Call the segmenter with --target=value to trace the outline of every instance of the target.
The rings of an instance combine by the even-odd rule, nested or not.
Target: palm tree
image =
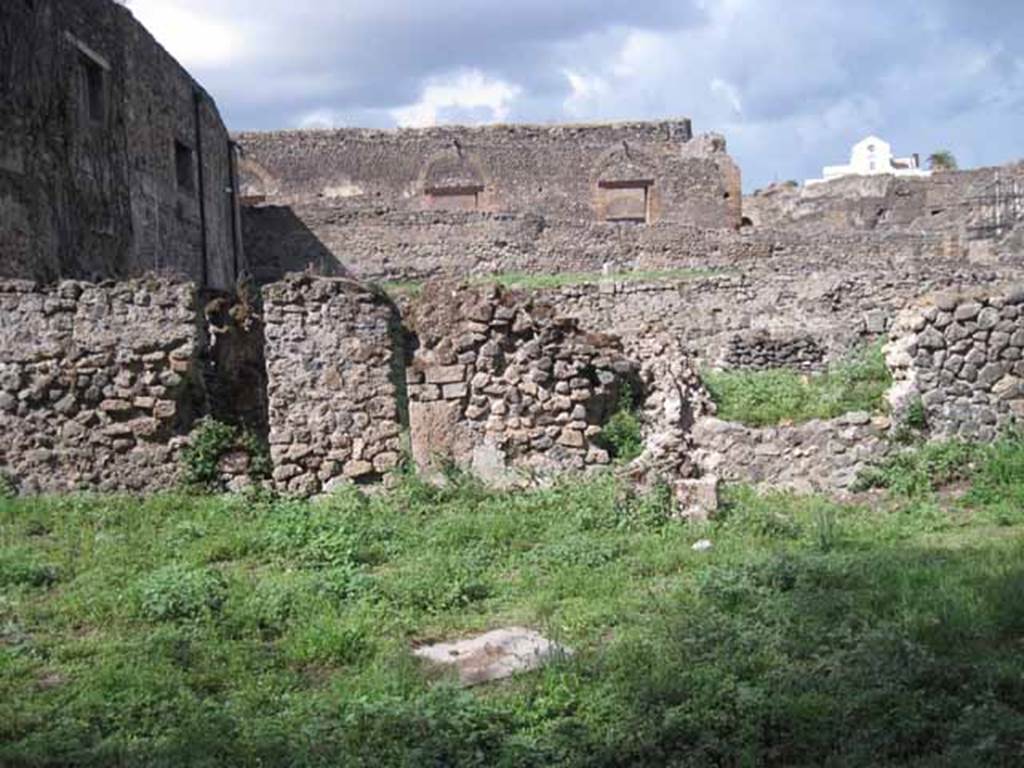
[[[957,170],[958,166],[957,161],[953,153],[947,149],[941,149],[932,153],[928,158],[929,168],[934,171],[946,171]]]

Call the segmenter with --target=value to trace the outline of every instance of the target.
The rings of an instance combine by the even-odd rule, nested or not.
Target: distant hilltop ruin
[[[124,9],[110,0],[37,0],[0,5],[0,35],[10,43],[10,65],[0,69],[0,367],[0,474],[22,492],[92,488],[145,490],[182,481],[182,458],[210,423],[226,425],[211,479],[233,489],[255,481],[283,491],[312,495],[346,483],[375,484],[408,460],[428,474],[452,463],[502,484],[538,482],[561,472],[593,472],[614,463],[603,431],[625,401],[641,421],[643,446],[625,471],[638,482],[669,481],[687,511],[705,505],[717,478],[781,487],[846,489],[864,465],[882,455],[908,404],[919,404],[934,436],[988,439],[1024,414],[1024,295],[1012,286],[1021,276],[1024,164],[916,177],[881,174],[741,194],[740,172],[720,135],[694,135],[688,119],[596,125],[508,125],[384,131],[357,129],[228,134],[212,99]],[[794,369],[811,376],[865,344],[884,342],[895,383],[889,415],[855,413],[802,425],[753,428],[717,420],[700,370]]]

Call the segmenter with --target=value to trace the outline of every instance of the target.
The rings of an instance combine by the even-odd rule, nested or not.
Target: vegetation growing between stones
[[[866,509],[811,497],[760,494],[741,488],[729,493],[721,519],[696,527],[672,521],[666,494],[632,495],[609,475],[530,492],[489,491],[464,476],[438,489],[409,476],[388,494],[366,496],[353,489],[314,503],[259,495],[90,496],[0,500],[0,765],[668,765],[997,765],[1014,763],[1024,742],[1024,666],[1018,648],[1024,628],[1024,446],[1010,438],[990,449],[961,445],[972,457],[961,497],[926,490]],[[516,623],[536,627],[577,653],[534,674],[483,689],[459,690],[444,676],[414,663],[411,644]],[[929,448],[914,453],[933,489],[961,459],[927,460]],[[690,549],[698,537],[715,542],[710,553]]]
[[[1002,506],[1024,507],[1024,486],[1020,482],[1024,475],[1024,432],[1009,432],[995,442],[986,444],[971,443],[957,440],[924,444],[891,456],[879,465],[863,472],[858,480],[860,489],[885,488],[904,498],[919,499],[928,497],[939,489],[959,485],[966,485],[965,498],[970,503],[983,505],[999,511]],[[1002,510],[1000,520],[1015,516],[1008,510]]]
[[[596,442],[607,451],[612,459],[622,463],[628,463],[639,457],[644,451],[644,442],[641,422],[637,412],[636,398],[632,387],[627,382],[620,392],[616,410],[602,428],[601,433]]]
[[[269,477],[271,469],[269,448],[264,440],[250,429],[224,423],[210,417],[205,417],[199,421],[191,433],[189,445],[182,451],[181,458],[184,468],[185,481],[189,484],[209,488],[214,487],[220,482],[219,467],[221,459],[232,450],[241,450],[246,452],[249,458],[249,476],[255,480]]]
[[[877,412],[884,408],[884,395],[893,382],[886,366],[880,342],[852,352],[846,359],[833,364],[824,374],[803,374],[783,369],[756,371],[704,371],[702,378],[717,406],[717,417],[729,421],[736,421],[752,426],[764,426],[831,418],[854,411]]]

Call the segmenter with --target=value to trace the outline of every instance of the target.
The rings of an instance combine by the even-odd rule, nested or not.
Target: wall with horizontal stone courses
[[[123,7],[109,0],[19,0],[0,4],[0,50],[4,50],[4,66],[0,68],[0,272],[0,276],[55,281],[62,278],[99,280],[135,276],[154,270],[186,276],[201,286],[229,289],[240,267],[241,253],[234,212],[232,161],[229,138],[212,99]],[[192,152],[185,188],[179,183],[175,141]],[[94,92],[87,87],[87,67],[96,73]]]
[[[452,461],[498,482],[515,480],[517,475],[548,474],[609,464],[610,458],[597,441],[602,426],[617,408],[622,387],[629,382],[635,391],[640,390],[639,364],[625,356],[617,338],[583,332],[574,321],[558,316],[553,307],[495,286],[478,287],[439,283],[430,285],[416,301],[405,321],[419,343],[407,373],[413,458],[423,470],[438,469],[439,461]]]
[[[797,425],[756,428],[708,417],[698,420],[692,430],[692,441],[695,447],[694,457],[702,473],[727,481],[754,485],[764,489],[788,490],[798,492],[842,492],[849,491],[862,471],[885,457],[893,448],[887,437],[890,424],[888,418],[857,412],[829,420],[817,420]]]
[[[894,372],[895,384],[889,400],[897,413],[905,413],[911,404],[919,401],[923,406],[928,428],[935,436],[991,440],[1003,429],[1018,422],[1024,413],[1024,290],[1017,288],[988,292],[975,288],[959,292],[940,293],[921,305],[909,308],[898,317],[887,350],[887,363]]]
[[[773,336],[766,329],[749,334],[737,334],[731,338],[725,351],[723,361],[723,367],[735,369],[763,369],[786,368],[811,371],[823,369],[826,352],[814,337],[800,334],[785,337]]]
[[[709,227],[734,227],[739,225],[740,197],[739,170],[726,154],[724,138],[713,136],[693,137],[688,119],[656,122],[584,125],[497,125],[474,127],[456,126],[391,130],[347,129],[240,134],[237,138],[244,148],[243,191],[246,197],[295,208],[301,217],[311,202],[336,213],[383,206],[409,211],[455,207],[495,213],[527,213],[568,220],[592,221],[605,219],[607,191],[600,185],[647,182],[647,221],[671,221]],[[444,192],[464,194],[446,197]]]
[[[66,281],[48,290],[28,281],[0,281],[0,434],[0,471],[10,476],[22,492],[67,491],[83,488],[140,490],[165,487],[178,480],[177,454],[202,399],[196,358],[205,342],[192,285],[153,280],[97,285]]]
[[[531,214],[500,214],[452,211],[404,211],[384,206],[371,210],[338,210],[328,202],[308,201],[289,206],[260,206],[245,208],[246,252],[264,281],[278,279],[287,271],[309,269],[322,275],[345,269],[363,280],[400,281],[463,277],[512,272],[535,273],[598,272],[606,267],[622,270],[728,266],[756,269],[766,262],[792,270],[823,267],[873,268],[918,261],[963,261],[968,255],[957,239],[905,232],[850,232],[815,236],[779,229],[706,229],[666,222],[644,225],[561,219]]]
[[[403,350],[398,340],[396,310],[385,298],[361,285],[342,278],[315,278],[299,275],[263,288],[264,326],[269,408],[269,437],[275,486],[293,493],[313,493],[346,482],[373,482],[399,464],[401,421],[399,401]]]
[[[1011,266],[989,267],[935,260],[891,264],[869,271],[810,265],[800,270],[780,258],[743,271],[726,269],[720,274],[654,282],[615,282],[614,277],[600,283],[539,291],[539,296],[589,329],[616,334],[627,340],[647,333],[652,326],[671,334],[684,345],[687,356],[699,366],[730,367],[739,361],[729,359],[735,338],[763,337],[772,340],[811,339],[824,353],[822,365],[841,357],[855,346],[883,337],[907,302],[927,291],[976,285],[996,285],[1011,279],[1017,270]]]

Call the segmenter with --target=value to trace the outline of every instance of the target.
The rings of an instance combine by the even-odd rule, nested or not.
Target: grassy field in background
[[[689,268],[659,270],[641,270],[613,273],[606,275],[601,272],[573,272],[546,274],[508,273],[482,276],[471,278],[469,282],[476,285],[497,284],[507,288],[526,291],[537,291],[571,286],[596,284],[604,282],[621,283],[675,281],[693,279],[720,274],[723,270]],[[390,295],[417,295],[423,287],[423,281],[389,281],[381,284],[381,288]]]
[[[884,396],[892,383],[891,375],[886,367],[881,344],[877,343],[855,351],[845,359],[837,362],[823,374],[802,374],[786,369],[772,369],[760,371],[707,371],[702,374],[702,379],[717,406],[717,417],[729,421],[736,421],[752,426],[765,426],[832,418],[852,411],[880,412],[884,406]]]
[[[463,478],[439,490],[410,477],[389,493],[367,498],[352,490],[313,503],[262,496],[158,495],[143,499],[103,496],[0,501],[0,766],[328,766],[986,766],[1020,764],[1024,731],[1024,442],[1010,438],[995,447],[955,446],[910,451],[864,480],[877,489],[862,505],[732,488],[720,519],[700,526],[672,520],[668,493],[632,496],[610,476],[529,492],[490,492]],[[574,657],[511,681],[465,691],[409,655],[412,644],[510,624],[530,625],[576,650]],[[704,536],[715,544],[709,553],[690,549]]]

